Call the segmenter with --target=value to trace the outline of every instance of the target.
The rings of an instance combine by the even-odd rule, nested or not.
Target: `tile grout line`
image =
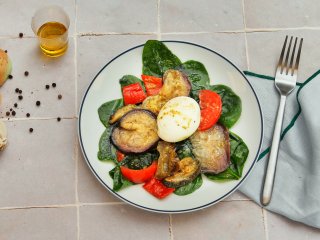
[[[24,121],[22,120],[55,120],[58,118],[56,117],[38,117],[22,118],[9,118],[5,117],[1,118],[0,116],[0,120],[1,120],[5,122]],[[61,117],[62,120],[67,120],[78,119],[78,117],[76,116],[72,117]]]
[[[0,211],[5,210],[15,210],[32,209],[36,209],[40,208],[38,209],[45,208],[61,208],[76,207],[76,204],[59,204],[55,205],[46,205],[30,206],[20,206],[6,207],[2,207],[1,206]]]
[[[77,240],[81,239],[80,238],[80,208],[79,203],[78,184],[78,164],[79,166],[78,153],[77,135],[76,133],[75,146],[75,196],[77,221],[76,223],[77,225]],[[78,79],[77,73],[78,69],[77,68],[77,50],[78,52],[77,43],[77,0],[75,0],[75,20],[74,25],[75,23],[74,38],[74,48],[75,50],[74,55],[75,73],[74,71],[75,77],[75,113],[77,116],[78,100],[78,92],[77,77]]]
[[[161,32],[160,17],[160,0],[158,0],[157,3],[157,40],[161,40]]]
[[[173,229],[172,220],[173,222],[172,215],[173,214],[169,214],[169,230],[170,240],[174,240]]]
[[[267,240],[269,240],[268,228],[267,223],[267,212],[264,207],[263,209],[262,207],[262,218],[264,226],[265,238]]]
[[[246,56],[247,70],[251,69],[250,68],[249,53],[248,48],[247,33],[246,29],[247,30],[246,24],[245,7],[245,0],[242,0],[242,8],[243,16],[244,30],[244,34],[245,46]]]
[[[224,30],[209,32],[205,31],[199,32],[164,32],[163,34],[171,35],[176,34],[194,34],[225,33],[241,33],[248,32],[246,33],[263,32],[274,32],[278,31],[299,30],[320,30],[320,27],[298,27],[276,28],[265,28],[261,27],[263,28],[245,28],[243,31],[242,29],[236,30]],[[75,33],[75,36],[95,36],[114,35],[152,35],[157,34],[160,32],[158,31],[156,32],[93,32]],[[1,36],[0,35],[0,39],[20,39],[19,37],[11,35],[5,35]],[[30,36],[32,35],[28,36],[24,36],[23,38],[28,39],[36,38],[36,36]],[[160,14],[158,10],[158,19],[160,18]],[[158,0],[158,5],[160,2],[160,0]]]

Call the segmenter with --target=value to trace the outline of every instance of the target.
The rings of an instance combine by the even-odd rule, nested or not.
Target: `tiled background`
[[[0,118],[5,121],[9,132],[9,144],[6,150],[0,154],[0,240],[50,240],[65,239],[69,240],[124,239],[169,239],[173,240],[188,239],[286,239],[299,240],[320,238],[320,231],[291,221],[262,209],[243,195],[237,192],[219,204],[201,211],[180,215],[165,215],[151,213],[134,208],[120,201],[107,192],[93,176],[86,165],[79,149],[76,126],[78,107],[86,87],[101,67],[117,54],[133,46],[144,43],[148,39],[175,39],[188,41],[204,45],[217,51],[229,58],[242,69],[272,75],[284,37],[288,33],[305,37],[300,69],[300,82],[319,69],[320,21],[317,9],[318,1],[250,0],[117,0],[68,0],[44,1],[0,0],[0,48],[7,49],[13,62],[13,79],[8,81],[0,90],[3,100],[0,110]],[[54,3],[64,7],[71,19],[69,49],[65,56],[55,59],[49,59],[41,55],[30,27],[30,20],[36,8]],[[4,114],[18,102],[17,115],[8,120]],[[23,100],[19,101],[14,88],[22,89]],[[57,88],[45,89],[45,84],[57,83]],[[19,32],[24,32],[24,38],[18,38]],[[27,78],[23,74],[26,70],[31,73]],[[41,107],[34,105],[37,100],[41,101]],[[63,98],[58,101],[57,94],[62,94]],[[57,116],[63,118],[61,122],[56,121]],[[32,117],[25,118],[28,111]],[[35,132],[29,133],[31,126]]]

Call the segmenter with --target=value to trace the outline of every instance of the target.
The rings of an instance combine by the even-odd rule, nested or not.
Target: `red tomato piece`
[[[201,131],[206,130],[212,127],[219,119],[221,115],[222,109],[222,104],[221,97],[216,93],[210,90],[200,90],[199,93],[200,105],[199,103],[201,110],[201,115],[200,124],[198,129]]]
[[[157,198],[162,199],[166,197],[173,192],[174,192],[175,189],[166,187],[161,181],[155,178],[152,178],[150,181],[146,182],[143,186],[144,189]]]
[[[121,153],[123,152],[117,151],[116,152],[117,161],[120,162],[125,158],[125,154]]]
[[[123,97],[125,105],[141,103],[147,96],[142,87],[140,83],[135,83],[126,86],[122,88]]]
[[[146,168],[138,170],[131,169],[127,167],[123,166],[120,167],[121,172],[124,177],[130,181],[136,183],[142,183],[147,181],[153,177],[157,169],[157,162],[154,161],[151,165]]]
[[[162,78],[160,78],[153,76],[145,75],[141,75],[141,77],[145,85],[146,91],[148,96],[157,95],[162,87]]]

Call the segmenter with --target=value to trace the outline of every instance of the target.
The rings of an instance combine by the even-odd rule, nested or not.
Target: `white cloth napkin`
[[[320,70],[302,83],[297,85],[295,89],[289,96],[287,100],[283,125],[284,135],[280,145],[275,181],[271,203],[265,208],[285,216],[293,220],[315,227],[320,228]],[[265,130],[260,158],[249,177],[240,188],[240,191],[261,205],[260,202],[261,191],[268,159],[268,148],[271,144],[272,135],[279,101],[279,95],[274,85],[274,81],[268,79],[264,76],[252,76],[252,73],[246,72],[247,77],[255,90],[260,101],[264,120],[264,130]]]

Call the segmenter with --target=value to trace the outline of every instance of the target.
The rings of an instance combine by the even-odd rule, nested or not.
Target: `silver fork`
[[[270,203],[271,199],[274,182],[278,152],[280,140],[281,131],[286,100],[286,98],[292,91],[295,88],[297,79],[297,74],[299,63],[303,39],[304,38],[300,39],[299,48],[297,54],[295,54],[296,47],[298,39],[296,36],[291,56],[289,63],[289,58],[293,37],[290,38],[290,40],[287,50],[286,48],[288,36],[286,36],[285,40],[277,67],[275,81],[275,85],[280,94],[280,100],[274,132],[273,136],[271,149],[264,183],[262,195],[262,204],[266,206]],[[286,57],[284,57],[286,51]],[[295,63],[293,62],[295,57]]]

